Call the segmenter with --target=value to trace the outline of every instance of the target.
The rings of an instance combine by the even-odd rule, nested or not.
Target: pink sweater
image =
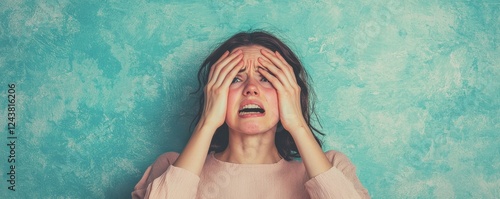
[[[171,152],[161,155],[146,171],[132,193],[132,198],[163,198],[186,199],[236,199],[256,198],[261,199],[267,198],[274,199],[306,199],[311,198],[318,199],[341,198],[370,198],[367,191],[362,185],[356,175],[355,167],[345,155],[336,151],[329,151],[325,153],[334,166],[327,171],[313,178],[309,178],[303,163],[299,161],[287,161],[283,159],[274,164],[237,164],[225,162],[216,159],[211,152],[207,157],[200,177],[184,169],[171,165],[177,158],[179,154]]]

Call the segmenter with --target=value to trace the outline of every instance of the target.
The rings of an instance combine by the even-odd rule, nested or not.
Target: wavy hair
[[[224,42],[211,53],[202,63],[198,72],[198,77],[199,87],[195,93],[201,92],[199,99],[199,108],[197,114],[192,123],[197,124],[203,111],[204,101],[204,94],[203,89],[207,83],[210,69],[215,62],[227,51],[232,51],[236,48],[244,46],[258,45],[266,48],[272,51],[278,51],[284,58],[288,64],[292,66],[294,74],[301,89],[300,97],[302,113],[310,129],[312,129],[314,136],[320,147],[321,143],[316,134],[325,135],[311,124],[311,116],[317,116],[314,112],[314,104],[311,98],[314,94],[308,83],[308,76],[303,66],[297,57],[289,47],[272,34],[262,31],[256,31],[254,32],[241,32],[234,35]],[[294,140],[288,131],[282,127],[281,122],[278,122],[275,138],[275,144],[280,155],[286,160],[291,160],[294,158],[301,158]],[[229,129],[226,123],[225,123],[217,129],[211,141],[209,152],[222,152],[228,146],[229,138]]]

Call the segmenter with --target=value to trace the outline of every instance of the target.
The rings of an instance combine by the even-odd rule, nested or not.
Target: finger
[[[232,82],[241,69],[244,68],[244,63],[242,59],[241,61],[236,64],[226,76],[222,82],[221,85],[221,87],[229,87],[229,86]]]
[[[283,90],[284,88],[284,87],[280,80],[272,74],[267,70],[265,68],[259,67],[258,68],[258,72],[268,80],[276,90]]]
[[[215,67],[213,66],[215,66],[223,60],[229,55],[229,51],[225,51],[221,57],[213,64],[212,63],[212,68],[211,66],[210,71],[208,77],[209,81],[212,78],[214,69]]]
[[[219,63],[223,60],[224,60],[224,58],[228,56],[230,53],[227,49],[223,54],[213,65],[217,65]]]
[[[294,68],[290,66],[292,65],[288,64],[288,63],[281,54],[277,51],[275,53],[278,58],[284,63],[286,63],[286,64],[290,70],[292,75],[291,75],[293,78],[294,82],[296,82],[296,78],[295,73],[293,69]]]
[[[281,70],[272,63],[261,58],[258,58],[259,63],[271,74],[279,80],[284,86],[288,86],[292,84],[291,83],[287,76],[286,76],[282,70]]]
[[[224,80],[228,78],[228,73],[229,73],[235,68],[238,66],[243,65],[243,55],[239,56],[234,59],[225,66],[224,67],[218,76],[216,77],[217,79],[214,85],[215,86],[221,86],[224,81]],[[232,80],[233,79],[229,80],[232,81]]]
[[[291,66],[289,66],[287,62],[283,60],[283,61],[278,58],[275,54],[266,49],[262,49],[261,52],[264,56],[270,60],[274,65],[275,66],[281,70],[282,70],[285,75],[290,81],[291,82],[295,80],[293,77],[294,75],[293,70],[291,70]]]
[[[241,50],[237,50],[237,51],[230,53],[229,54],[226,58],[222,59],[218,63],[213,65],[212,67],[214,68],[214,72],[212,76],[213,77],[217,77],[220,72],[221,69],[229,62],[238,57],[242,52]]]
[[[214,67],[214,71],[212,75],[212,78],[207,81],[214,83],[218,81],[217,80],[221,71],[221,70],[225,68],[225,66],[234,61],[234,59],[241,59],[242,57],[242,51],[240,50],[238,50],[232,53],[224,59],[220,61],[217,65],[213,65],[212,67]]]

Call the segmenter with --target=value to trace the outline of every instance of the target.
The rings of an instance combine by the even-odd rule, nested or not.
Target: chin
[[[275,132],[276,128],[277,127],[273,127],[267,128],[262,126],[262,124],[255,123],[252,123],[248,124],[242,124],[235,128],[229,128],[236,130],[234,131],[240,132],[244,134],[247,134],[252,135],[265,133],[274,130]]]
[[[258,134],[266,132],[266,131],[257,125],[249,125],[247,126],[241,127],[239,128],[241,133],[248,134]]]

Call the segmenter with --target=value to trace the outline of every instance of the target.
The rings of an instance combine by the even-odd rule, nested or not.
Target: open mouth
[[[248,104],[244,106],[243,107],[243,108],[239,110],[239,115],[256,114],[261,114],[265,112],[265,110],[258,105],[254,104]]]

